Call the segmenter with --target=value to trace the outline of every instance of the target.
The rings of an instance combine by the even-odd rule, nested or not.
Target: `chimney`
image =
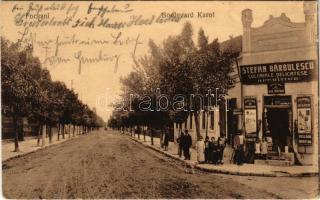
[[[246,9],[242,11],[242,16],[243,32],[242,49],[243,52],[250,52],[251,50],[251,27],[253,20],[252,14],[252,10],[248,9]]]
[[[303,5],[304,13],[305,17],[306,35],[308,44],[315,44],[316,42],[316,38],[317,32],[316,34],[317,28],[316,30],[317,23],[316,25],[315,15],[317,11],[316,2],[309,1],[311,2],[305,1]]]

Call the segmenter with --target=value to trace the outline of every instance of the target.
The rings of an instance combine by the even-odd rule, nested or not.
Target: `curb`
[[[176,160],[181,162],[181,163],[186,165],[187,167],[194,168],[196,165],[193,163],[188,162],[181,158],[175,156],[164,151],[162,151],[162,150],[150,145],[148,145],[139,140],[135,138],[132,138],[130,135],[129,137],[130,139],[138,143],[143,145],[145,147],[151,149],[168,157]]]
[[[132,140],[138,143],[143,145],[143,146],[158,152],[166,156],[181,162],[189,167],[197,169],[201,171],[212,173],[216,173],[232,175],[245,176],[253,176],[274,177],[312,177],[317,176],[320,174],[316,172],[314,172],[292,173],[285,173],[269,172],[258,173],[252,172],[248,172],[232,171],[224,169],[212,169],[204,167],[196,163],[190,163],[182,159],[171,154],[161,150],[153,146],[148,145],[137,139],[129,135],[125,135],[127,136]]]
[[[82,135],[80,135],[77,137],[72,137],[64,140],[58,143],[53,144],[38,148],[34,150],[20,154],[10,157],[6,159],[2,160],[2,165],[5,162],[9,161],[13,159],[25,156],[36,152],[40,150],[43,150],[49,147],[55,146],[63,143],[67,141],[70,141],[77,138],[80,136]]]

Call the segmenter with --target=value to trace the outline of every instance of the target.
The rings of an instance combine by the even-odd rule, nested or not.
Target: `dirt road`
[[[19,158],[13,159],[3,163],[3,192],[5,197],[10,198],[291,198],[307,198],[315,194],[317,188],[313,185],[318,183],[317,177],[300,179],[296,178],[236,177],[229,175],[222,175],[210,174],[198,171],[194,174],[188,174],[180,163],[157,153],[134,142],[126,136],[110,131],[100,131],[79,137],[61,144],[53,146]],[[279,183],[276,187],[272,183]],[[301,191],[294,191],[299,187]]]

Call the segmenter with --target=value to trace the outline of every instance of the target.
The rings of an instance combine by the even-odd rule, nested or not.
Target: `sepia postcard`
[[[15,199],[319,199],[319,118],[318,1],[26,1],[10,1],[0,1],[1,71],[1,169],[2,198]]]

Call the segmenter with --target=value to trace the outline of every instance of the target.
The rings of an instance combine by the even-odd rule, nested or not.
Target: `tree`
[[[23,139],[23,125],[19,125],[18,121],[23,117],[29,119],[35,120],[39,123],[38,138],[38,145],[40,142],[40,133],[42,133],[42,145],[44,145],[45,137],[46,132],[49,136],[50,143],[52,139],[52,127],[62,123],[62,134],[64,139],[64,125],[73,123],[73,133],[75,130],[75,125],[83,125],[85,132],[104,125],[103,120],[92,111],[88,106],[83,104],[73,90],[68,89],[64,83],[60,82],[52,82],[50,73],[47,69],[43,69],[38,58],[32,55],[33,49],[31,45],[27,45],[22,47],[21,43],[13,43],[1,37],[1,73],[2,83],[1,87],[2,99],[2,114],[6,116],[12,117],[15,136],[15,151],[19,151],[18,139]],[[42,130],[45,125],[45,131]],[[58,138],[59,138],[59,129]]]
[[[127,77],[121,79],[123,90],[122,98],[126,99],[124,104],[126,108],[130,107],[129,94],[138,94],[138,96],[148,95],[151,99],[151,108],[155,111],[155,106],[158,102],[159,95],[157,92],[159,88],[161,93],[167,95],[171,101],[169,103],[168,111],[145,112],[144,123],[148,124],[152,127],[160,126],[159,128],[169,125],[174,121],[180,124],[184,122],[190,113],[193,113],[196,126],[197,139],[200,135],[199,114],[206,104],[205,110],[207,111],[213,105],[221,104],[224,96],[227,92],[234,84],[233,80],[228,76],[232,70],[232,65],[239,53],[229,49],[225,51],[221,51],[217,38],[210,43],[202,28],[198,31],[198,44],[196,48],[192,38],[193,32],[192,25],[188,22],[184,25],[180,34],[175,36],[170,36],[166,39],[158,46],[151,39],[149,42],[150,54],[146,55],[135,61],[135,71],[131,72]],[[214,95],[217,87],[219,90],[219,97],[211,99],[205,98],[199,101],[185,101],[179,110],[174,108],[173,101],[177,94],[184,97],[188,100],[192,99],[194,94],[202,97],[206,97],[210,90]],[[134,109],[135,114],[140,110]],[[217,98],[220,102],[214,102]],[[135,115],[131,115],[131,119]]]
[[[37,101],[41,96],[39,84],[33,79],[29,73],[32,67],[36,67],[36,65],[31,65],[34,60],[30,55],[31,48],[22,49],[18,43],[11,43],[7,40],[1,37],[1,74],[2,82],[1,86],[2,98],[2,114],[13,117],[13,123],[15,135],[15,151],[19,151],[19,147],[18,143],[19,137],[19,131],[21,134],[22,128],[18,126],[18,118],[25,117],[29,114],[32,109],[33,103]]]

